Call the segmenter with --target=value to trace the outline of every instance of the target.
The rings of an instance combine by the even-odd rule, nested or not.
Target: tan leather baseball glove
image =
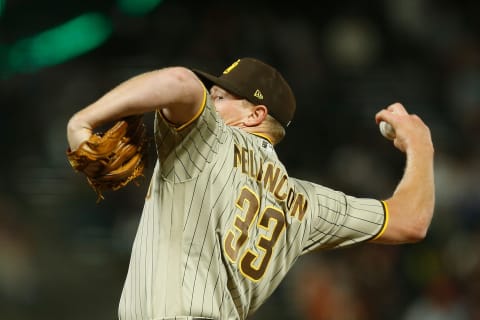
[[[118,190],[137,178],[143,175],[145,164],[147,145],[147,134],[145,125],[143,121],[143,115],[137,115],[124,118],[114,123],[108,130],[103,133],[93,133],[88,140],[83,142],[76,151],[67,150],[66,154],[71,165],[75,171],[83,173],[86,177],[88,182],[98,195],[97,202],[104,200],[103,191],[108,190]]]

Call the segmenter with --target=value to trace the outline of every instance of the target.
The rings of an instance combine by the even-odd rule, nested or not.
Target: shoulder
[[[187,126],[201,114],[205,105],[207,90],[198,77],[190,70],[184,67],[170,67],[159,71],[158,81],[161,86],[169,88],[164,97],[165,104],[158,107],[163,117],[171,124],[177,127]]]

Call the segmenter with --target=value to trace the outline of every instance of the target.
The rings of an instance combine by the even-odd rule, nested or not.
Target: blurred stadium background
[[[436,212],[428,238],[420,244],[397,246],[366,245],[302,257],[280,287],[252,319],[331,319],[338,320],[389,319],[413,320],[480,319],[480,55],[480,1],[393,0],[264,2],[260,1],[76,0],[0,0],[0,94],[2,147],[0,189],[0,320],[46,319],[114,319],[149,176],[140,186],[132,186],[108,195],[100,205],[82,177],[74,173],[67,162],[65,128],[70,115],[125,79],[144,71],[177,64],[218,72],[240,56],[256,56],[276,66],[290,81],[298,99],[298,112],[285,140],[277,148],[292,176],[308,179],[357,196],[389,197],[402,173],[404,158],[378,131],[373,114],[390,103],[399,101],[430,124],[436,149],[435,165],[437,189]]]

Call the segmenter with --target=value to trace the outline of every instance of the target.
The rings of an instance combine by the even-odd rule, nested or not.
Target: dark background
[[[66,124],[72,114],[93,101],[117,84],[141,72],[172,65],[182,65],[219,73],[239,57],[257,57],[277,67],[290,82],[297,96],[298,110],[287,136],[276,148],[292,176],[310,180],[357,196],[385,198],[392,193],[403,172],[404,156],[380,135],[374,120],[375,113],[393,102],[402,102],[409,112],[419,114],[430,127],[435,146],[436,211],[427,239],[419,244],[396,246],[363,245],[338,251],[320,252],[302,257],[280,287],[253,318],[258,319],[480,319],[480,187],[480,49],[479,2],[422,0],[294,2],[226,1],[163,1],[142,12],[127,11],[124,1],[64,1],[4,0],[0,3],[0,94],[2,147],[0,189],[0,319],[114,319],[128,265],[130,249],[140,216],[151,167],[139,187],[133,184],[107,196],[100,204],[82,176],[74,173],[66,159]],[[60,61],[51,58],[62,50],[61,45],[36,36],[89,12],[94,12],[107,26],[108,36],[95,47]],[[66,38],[63,43],[73,43],[89,32],[80,32]],[[47,51],[42,61],[34,54]]]

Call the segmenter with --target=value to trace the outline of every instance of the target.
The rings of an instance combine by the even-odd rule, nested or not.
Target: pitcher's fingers
[[[405,108],[402,104],[397,102],[392,104],[387,107],[387,110],[394,113],[403,114],[408,114],[407,110]]]
[[[375,116],[375,120],[378,125],[381,121],[385,121],[391,124],[392,124],[393,121],[394,123],[395,113],[391,111],[386,109],[381,109]]]

